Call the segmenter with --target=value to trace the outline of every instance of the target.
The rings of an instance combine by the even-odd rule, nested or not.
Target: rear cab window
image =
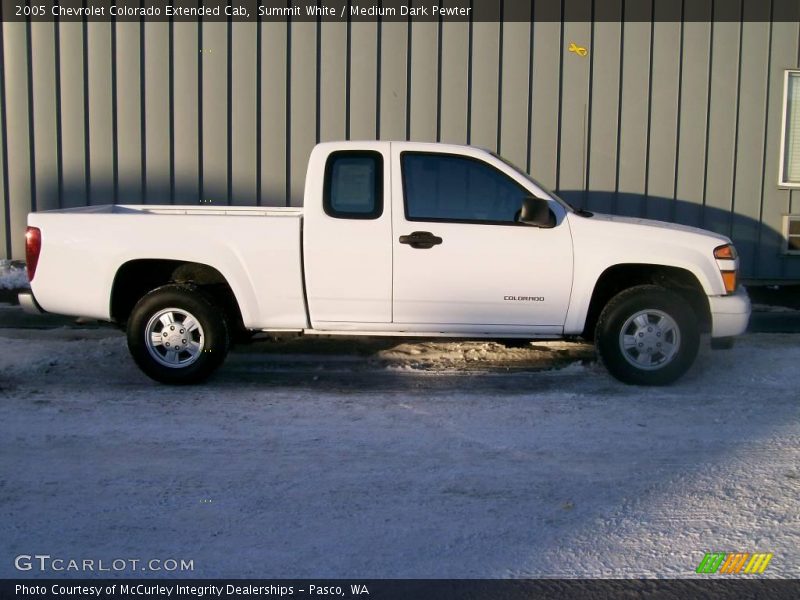
[[[377,219],[383,214],[383,157],[379,152],[367,151],[340,151],[331,153],[326,164],[323,198],[323,207],[326,214],[334,218],[353,219]]]

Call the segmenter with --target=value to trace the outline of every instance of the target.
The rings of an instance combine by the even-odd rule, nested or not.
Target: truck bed
[[[112,318],[109,304],[117,272],[130,261],[154,260],[198,263],[212,267],[225,275],[239,302],[245,326],[254,329],[277,328],[302,328],[307,326],[301,266],[301,208],[156,205],[99,205],[31,213],[28,224],[41,229],[42,247],[37,273],[32,282],[34,295],[44,310],[56,313],[106,319]]]

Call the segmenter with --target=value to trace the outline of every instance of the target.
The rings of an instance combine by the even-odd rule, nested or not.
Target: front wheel
[[[127,335],[130,353],[143,372],[156,381],[169,384],[191,384],[203,381],[221,365],[225,358],[229,345],[228,327],[222,311],[216,307],[208,297],[195,288],[182,285],[166,285],[148,293],[135,306],[128,322]]]
[[[609,301],[598,320],[595,336],[597,349],[601,359],[611,374],[616,378],[626,383],[644,385],[666,385],[678,379],[690,368],[696,358],[699,346],[699,332],[695,314],[682,297],[663,287],[652,285],[641,285],[623,291]]]

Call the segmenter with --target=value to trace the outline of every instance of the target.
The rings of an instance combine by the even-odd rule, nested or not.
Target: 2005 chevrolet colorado
[[[537,339],[578,336],[595,341],[601,359],[614,376],[627,383],[658,385],[675,381],[693,364],[704,331],[721,347],[746,329],[750,312],[749,296],[737,282],[738,256],[728,237],[674,224],[588,213],[571,207],[499,155],[475,147],[407,142],[343,142],[318,144],[310,155],[303,208],[134,205],[94,206],[29,214],[26,259],[33,290],[19,299],[29,309],[114,321],[126,327],[131,355],[147,376],[172,384],[200,382],[222,364],[236,332],[257,331],[317,334]]]

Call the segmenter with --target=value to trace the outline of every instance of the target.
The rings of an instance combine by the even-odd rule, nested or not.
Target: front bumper
[[[751,303],[745,288],[741,285],[734,294],[725,296],[709,296],[709,302],[712,321],[712,329],[711,334],[712,338],[736,336],[744,333],[747,328],[751,312]]]
[[[43,314],[44,310],[40,306],[31,292],[19,293],[18,298],[19,302],[24,311],[29,314]]]

